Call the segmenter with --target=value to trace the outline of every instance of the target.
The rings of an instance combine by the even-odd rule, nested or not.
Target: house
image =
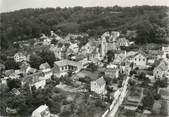
[[[41,40],[48,38],[46,35],[42,33],[41,35],[40,33],[40,39],[43,39]]]
[[[132,63],[133,62],[135,66],[140,67],[146,67],[147,62],[147,58],[145,54],[143,52],[140,52],[136,53],[132,59]]]
[[[118,78],[119,76],[119,69],[117,68],[109,68],[105,69],[105,76],[111,78]]]
[[[51,43],[51,39],[49,38],[47,38],[43,40],[43,45],[50,45]]]
[[[79,62],[69,60],[65,59],[65,60],[56,61],[54,64],[53,71],[55,76],[59,77],[64,76],[67,74],[69,73],[67,72],[76,72],[80,71],[83,67],[83,65]]]
[[[31,67],[29,63],[25,62],[24,61],[20,67],[20,72],[24,74],[27,73],[25,74],[34,73],[37,71],[36,69]]]
[[[47,105],[43,105],[39,106],[36,110],[33,111],[31,117],[51,117],[51,114]]]
[[[165,47],[162,47],[162,51],[163,53],[162,58],[167,59],[169,59],[169,46]]]
[[[163,59],[164,60],[159,60],[159,62],[158,62],[156,67],[154,68],[153,72],[153,76],[156,78],[160,78],[160,79],[164,77],[169,77],[169,62]]]
[[[96,80],[90,82],[92,83],[90,84],[91,86],[91,91],[93,91],[98,94],[104,95],[106,92],[106,82],[103,77],[100,78]]]
[[[85,55],[88,54],[92,53],[96,47],[97,45],[97,43],[95,43],[94,39],[90,39],[90,40],[86,45],[81,47],[80,52]]]
[[[117,38],[107,36],[103,36],[102,34],[101,41],[101,57],[104,57],[109,50],[120,50],[120,45],[119,47],[118,43],[116,43],[115,39]],[[112,38],[114,39],[109,39]]]
[[[22,78],[22,87],[23,85],[28,83],[30,87],[31,85],[31,87],[35,86],[36,88],[37,89],[41,87],[41,88],[45,88],[44,87],[46,84],[46,80],[51,78],[52,74],[53,74],[51,69],[47,69],[42,71],[41,70],[35,73],[26,75]]]
[[[153,105],[152,110],[154,114],[160,114],[161,108],[161,104],[159,100],[158,100],[156,101],[155,101]]]
[[[95,48],[90,54],[87,54],[87,56],[88,60],[94,62],[92,63],[97,63],[100,59],[101,61],[99,50],[99,48]]]
[[[43,76],[40,76],[39,79],[41,80],[45,80],[50,79],[53,74],[53,73],[52,69],[48,68],[48,69],[41,70],[43,74]]]
[[[78,38],[78,37],[83,38],[84,37],[88,37],[88,34],[84,33],[80,34],[76,34],[70,33],[65,37],[65,40],[69,40],[73,39],[74,40]]]
[[[11,94],[20,95],[20,91],[18,89],[14,88],[9,92],[13,93]]]
[[[7,81],[8,77],[3,77],[5,78],[1,78],[0,81],[0,90],[1,88],[0,92],[6,91],[8,88]]]
[[[6,113],[9,114],[16,114],[17,113],[17,109],[13,108],[15,109],[7,107],[6,108]]]
[[[5,70],[4,72],[5,76],[8,76],[15,72],[15,70],[13,69],[9,69],[11,70]]]
[[[0,72],[3,70],[5,70],[5,65],[1,63],[0,64]]]
[[[62,47],[56,46],[52,44],[51,45],[51,46],[49,50],[53,52],[54,52],[55,57],[59,59],[62,59],[62,49],[63,51]]]
[[[46,62],[46,63],[41,64],[39,67],[40,70],[50,69],[50,65]]]
[[[121,64],[120,68],[120,72],[125,74],[128,75],[129,75],[131,70],[132,70],[131,63],[128,61],[123,61]]]
[[[169,101],[169,86],[166,88],[159,88],[158,90],[158,94],[160,94],[162,99],[165,100]]]
[[[117,52],[113,55],[115,55],[113,62],[115,65],[116,63],[116,65],[121,63],[126,57],[126,51],[120,51],[118,52]]]
[[[73,53],[78,53],[79,49],[79,45],[78,47],[77,43],[72,43],[74,44],[71,43],[69,47],[70,51],[71,49]]]
[[[40,81],[35,81],[31,84],[33,85],[29,85],[32,87],[35,86],[36,89],[43,88],[44,88],[46,84],[46,80],[38,80]]]
[[[52,35],[50,35],[53,39],[60,40],[62,39],[60,36],[55,33],[53,32],[55,31],[50,31],[50,34]]]
[[[28,61],[29,59],[26,55],[26,53],[20,52],[19,52],[15,54],[14,57],[15,62],[19,62]]]
[[[112,42],[116,41],[116,39],[120,36],[120,32],[116,31],[112,31],[110,32],[106,32],[100,37],[102,38],[106,38],[108,40],[106,41]]]
[[[9,75],[9,78],[14,79],[19,79],[21,76],[19,74],[13,73]]]
[[[131,44],[130,43],[126,38],[118,38],[116,43],[121,47],[121,46],[126,47],[127,47]]]

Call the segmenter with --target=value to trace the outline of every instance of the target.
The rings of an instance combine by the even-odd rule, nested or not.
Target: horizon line
[[[18,9],[6,11],[1,11],[0,9],[0,14],[5,13],[16,12],[21,10],[32,9],[46,9],[50,8],[48,9],[52,8],[50,9],[62,8],[60,9],[69,8],[81,7],[84,8],[94,8],[98,7],[103,8],[109,8],[113,7],[111,8],[116,7],[126,8],[129,7],[129,8],[136,7],[140,7],[144,6],[155,7],[168,7],[169,9],[169,6],[165,5],[138,5],[124,6],[117,5],[109,6],[98,6],[100,5],[94,6],[82,6],[78,5],[80,6],[76,5],[78,6],[68,6],[60,7],[62,6],[52,7],[48,6],[50,7],[36,7],[32,8],[34,7],[24,8]]]

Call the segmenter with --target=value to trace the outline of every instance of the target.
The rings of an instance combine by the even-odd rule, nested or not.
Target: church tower
[[[107,41],[105,37],[100,38],[102,39],[101,42],[101,57],[104,57],[106,55],[107,51]]]

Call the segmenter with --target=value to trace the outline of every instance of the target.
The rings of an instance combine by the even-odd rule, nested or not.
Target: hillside
[[[166,43],[169,41],[168,36],[169,38],[169,27],[168,23],[169,21],[169,17],[166,12],[169,11],[169,8],[164,6],[145,6],[125,7],[121,7],[116,6],[110,7],[105,8],[101,7],[91,7],[85,8],[81,7],[67,8],[57,8],[35,9],[25,9],[7,13],[0,13],[1,21],[0,27],[1,33],[1,48],[8,48],[9,44],[14,41],[24,40],[36,37],[39,37],[39,34],[42,33],[48,34],[50,30],[53,30],[60,35],[65,35],[70,32],[73,33],[78,33],[85,32],[89,33],[89,35],[93,36],[97,36],[101,34],[105,31],[112,30],[116,30],[124,32],[127,30],[137,30],[138,36],[135,42],[142,43],[147,43],[151,42],[156,43]]]

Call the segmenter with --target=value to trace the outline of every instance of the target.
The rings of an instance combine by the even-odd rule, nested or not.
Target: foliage
[[[100,7],[92,7],[84,8],[80,7],[68,8],[57,8],[35,9],[25,9],[7,13],[0,13],[1,21],[0,29],[1,31],[1,43],[2,41],[1,47],[5,49],[11,46],[9,46],[12,42],[25,40],[37,37],[39,37],[39,34],[44,33],[49,34],[51,29],[55,32],[60,35],[65,35],[68,33],[78,33],[80,32],[89,33],[90,36],[96,36],[100,35],[106,31],[115,30],[122,31],[124,34],[128,30],[132,30],[137,31],[138,35],[136,39],[136,43],[144,44],[145,42],[164,43],[168,42],[169,38],[167,38],[169,34],[168,22],[168,17],[167,13],[168,7],[162,6],[143,6],[125,7],[120,7],[116,6],[112,7],[106,7],[108,8]]]
[[[79,47],[80,48],[85,45],[87,44],[88,40],[88,38],[86,37],[82,37],[84,38],[79,37],[77,40],[79,41],[79,45],[78,43]]]
[[[154,84],[154,87],[155,89],[167,87],[168,86],[167,82],[168,84],[168,79],[166,78],[162,79],[157,79]]]
[[[29,62],[32,68],[40,69],[39,68],[39,67],[43,62],[42,58],[40,56],[36,55],[31,55],[30,57],[30,61]]]
[[[96,71],[98,67],[98,66],[93,63],[90,63],[87,67],[88,70],[92,72]]]
[[[10,90],[14,88],[20,88],[21,86],[21,81],[18,79],[7,79],[7,85],[9,89]]]
[[[51,67],[53,67],[53,65],[56,60],[54,53],[52,51],[44,50],[39,54],[43,61],[43,63],[48,62]]]
[[[110,49],[107,53],[108,64],[109,63],[113,61],[115,56],[113,51],[111,50]]]
[[[135,86],[136,82],[136,81],[132,79],[131,78],[128,82],[130,86],[133,86],[131,87]]]
[[[52,44],[56,45],[58,42],[58,40],[54,39],[52,39],[51,44]]]
[[[154,97],[152,92],[150,91],[152,90],[147,90],[147,94],[143,97],[142,101],[143,105],[144,108],[147,109],[151,110],[152,107],[154,103]]]
[[[19,69],[19,65],[13,60],[15,59],[7,59],[5,62],[5,66],[7,70],[10,69]]]

